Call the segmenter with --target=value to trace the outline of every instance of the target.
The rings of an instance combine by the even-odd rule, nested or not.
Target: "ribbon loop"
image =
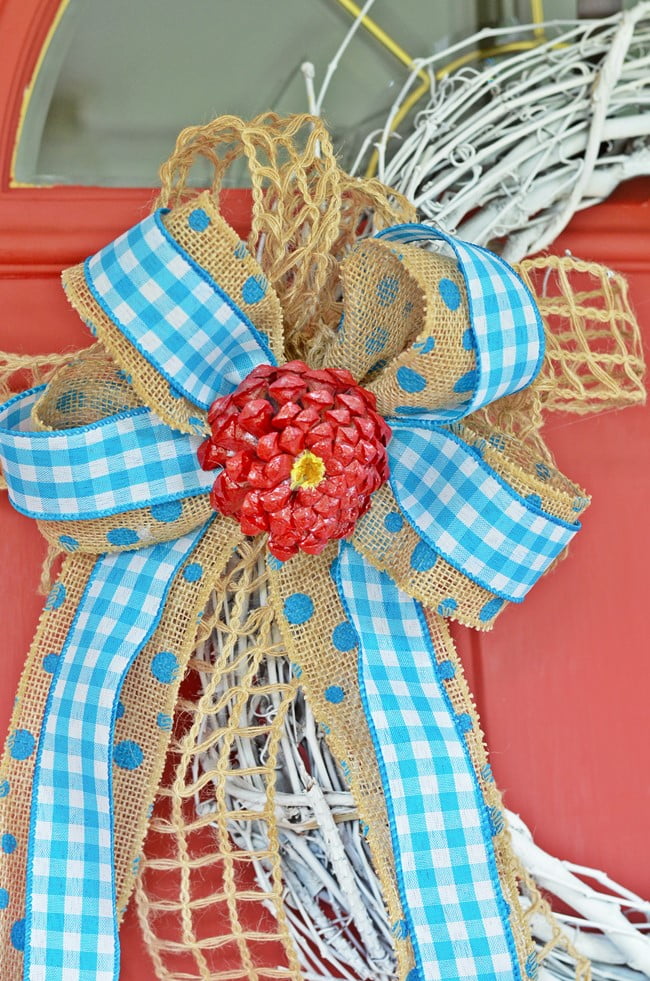
[[[534,583],[568,544],[580,527],[579,523],[570,524],[543,511],[533,496],[523,498],[483,461],[479,452],[439,425],[416,420],[408,426],[395,424],[389,447],[392,489],[402,511],[428,547],[473,581],[502,599],[520,602]]]
[[[163,212],[158,210],[86,261],[84,268],[86,282],[97,304],[131,343],[170,384],[173,390],[205,411],[219,395],[228,394],[256,365],[276,362],[268,341],[234,300],[180,244],[165,226]],[[253,302],[261,300],[269,287],[262,278],[244,283],[243,298]],[[211,220],[204,208],[194,208],[188,218],[198,234],[210,226]]]
[[[520,390],[530,384],[540,369],[544,354],[544,330],[536,305],[527,287],[510,266],[498,256],[481,247],[464,242],[427,225],[405,224],[385,229],[376,235],[379,240],[400,243],[444,242],[454,254],[465,285],[469,316],[467,346],[473,349],[476,360],[476,373],[466,377],[464,387],[466,398],[439,416],[444,421],[458,419],[497,399]],[[459,305],[460,297],[451,301]]]
[[[213,480],[198,467],[196,456],[200,438],[175,432],[163,423],[146,407],[131,409],[88,425],[52,432],[31,430],[32,411],[45,389],[36,388],[17,396],[0,408],[0,460],[7,483],[10,500],[17,510],[32,517],[51,521],[100,518],[148,505],[159,505],[206,493]]]

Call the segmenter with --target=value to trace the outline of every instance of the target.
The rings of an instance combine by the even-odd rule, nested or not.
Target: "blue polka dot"
[[[298,625],[305,623],[310,619],[314,611],[314,605],[312,600],[307,594],[301,593],[295,593],[286,598],[284,605],[284,615],[291,624]]]
[[[170,523],[181,517],[182,513],[182,501],[170,501],[152,505],[150,509],[153,518],[158,521],[164,523]]]
[[[117,702],[116,711],[115,715],[116,719],[121,719],[125,714],[126,708],[121,700]]]
[[[332,633],[332,640],[335,647],[342,652],[347,652],[357,646],[357,636],[355,630],[349,622],[345,621],[336,626]]]
[[[142,764],[144,757],[141,747],[135,742],[131,740],[123,740],[115,746],[113,756],[115,764],[123,769],[130,770],[135,770]]]
[[[531,981],[537,981],[539,975],[538,966],[539,968],[537,955],[533,950],[528,956],[525,964],[526,974]]]
[[[467,713],[461,713],[456,716],[457,723],[459,728],[461,732],[465,733],[472,729],[473,724],[471,716]]]
[[[345,693],[342,687],[337,685],[331,685],[325,691],[325,697],[327,701],[333,704],[339,704],[345,700]]]
[[[464,332],[462,336],[462,345],[465,350],[473,350],[475,346],[474,336],[473,332],[471,328],[467,328]]]
[[[431,352],[435,349],[435,337],[428,337],[423,341],[417,343],[413,345],[414,349],[418,351],[418,354],[425,355]]]
[[[475,389],[477,382],[477,374],[476,370],[471,370],[466,373],[456,381],[453,387],[454,392],[461,393],[471,392]]]
[[[163,651],[155,655],[151,663],[151,672],[155,679],[164,684],[169,684],[175,680],[179,669],[179,665],[177,657],[171,652],[167,651]]]
[[[9,891],[5,888],[0,888],[0,910],[6,909],[9,904]]]
[[[438,670],[440,677],[444,680],[448,680],[454,677],[456,672],[454,664],[449,660],[445,660],[438,665]]]
[[[540,462],[535,463],[535,469],[538,476],[543,480],[549,480],[552,472],[550,467],[546,463]]]
[[[499,807],[493,806],[489,808],[490,823],[493,835],[499,834],[504,830],[505,824],[503,815]]]
[[[42,664],[43,669],[48,673],[53,674],[55,673],[60,663],[59,655],[53,653],[49,653],[43,657]]]
[[[427,382],[423,375],[409,368],[402,366],[396,371],[396,379],[399,386],[402,390],[411,393],[419,393],[425,389]]]
[[[504,600],[495,596],[483,606],[479,612],[478,617],[483,622],[489,621],[500,611],[504,604]]]
[[[437,560],[437,555],[434,550],[424,542],[419,542],[415,547],[412,553],[410,563],[412,570],[419,572],[425,572],[433,568]]]
[[[267,556],[267,563],[269,568],[274,571],[281,569],[284,563],[269,553]]]
[[[8,740],[8,745],[10,752],[12,758],[16,760],[25,760],[31,756],[35,748],[35,741],[34,737],[28,730],[22,729],[16,729],[10,736]]]
[[[12,854],[15,850],[17,846],[17,842],[15,836],[9,833],[4,833],[2,836],[1,843],[2,851],[6,854]]]
[[[484,782],[489,783],[494,783],[494,778],[491,766],[489,763],[485,764],[481,771],[481,776]]]
[[[372,365],[368,372],[369,375],[374,374],[385,368],[388,362],[387,359],[380,359]]]
[[[399,281],[396,277],[386,276],[381,279],[377,285],[377,298],[379,305],[383,307],[391,305],[395,300],[399,291]]]
[[[132,529],[124,528],[117,528],[109,531],[106,535],[107,540],[111,545],[118,546],[127,546],[137,543],[139,540],[137,533]]]
[[[387,514],[384,519],[384,526],[386,530],[391,533],[397,533],[402,529],[404,522],[402,515],[397,512],[393,511]]]
[[[62,394],[56,399],[55,406],[57,411],[64,414],[74,409],[82,408],[85,404],[86,398],[84,392],[70,390]]]
[[[542,500],[540,495],[532,493],[526,496],[526,500],[532,505],[537,508],[542,509]]]
[[[11,929],[10,936],[11,942],[14,948],[19,951],[23,951],[25,944],[25,919],[20,919],[14,923]]]
[[[366,353],[369,355],[374,355],[380,353],[384,348],[389,338],[389,333],[385,328],[380,326],[375,328],[366,339],[365,344]]]
[[[71,552],[75,551],[79,548],[79,544],[78,540],[71,536],[65,535],[61,535],[58,540],[61,545],[66,551]]]
[[[132,384],[132,376],[128,373],[121,369],[118,369],[115,373],[116,377],[128,383],[128,384]]]
[[[0,799],[7,797],[10,791],[9,780],[5,780],[0,783]]]
[[[407,301],[404,305],[403,310],[404,316],[408,317],[413,310],[414,306],[413,302]]]
[[[461,302],[461,293],[456,283],[447,278],[442,278],[438,285],[438,291],[444,303],[450,310],[455,311],[459,306]]]
[[[481,439],[475,442],[472,447],[473,452],[483,457],[487,444],[485,440]]]
[[[233,253],[236,259],[241,259],[245,258],[248,253],[247,243],[241,239],[234,249]]]
[[[211,223],[210,217],[203,208],[195,208],[188,217],[188,225],[193,231],[202,232],[206,230]]]
[[[423,408],[418,406],[402,405],[395,407],[395,414],[417,416],[422,415]]]
[[[186,566],[182,573],[183,577],[186,581],[191,583],[199,581],[203,575],[203,567],[198,563],[191,563]]]
[[[252,305],[262,300],[266,293],[268,286],[268,282],[264,276],[258,275],[254,276],[250,276],[243,284],[241,292],[242,297],[245,303]]]
[[[172,719],[169,715],[162,713],[158,713],[156,721],[157,726],[162,730],[167,731],[171,730],[172,724]]]
[[[449,616],[456,610],[458,605],[456,599],[449,597],[439,603],[437,609],[438,614],[444,617]]]
[[[45,610],[54,610],[60,608],[65,600],[66,596],[66,590],[62,583],[55,583],[48,595],[45,604]]]

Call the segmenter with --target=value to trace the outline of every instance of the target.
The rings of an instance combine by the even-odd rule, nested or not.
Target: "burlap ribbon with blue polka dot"
[[[63,278],[69,298],[100,343],[58,373],[48,386],[21,394],[0,409],[0,458],[13,507],[38,520],[44,535],[70,553],[46,604],[20,686],[0,776],[2,920],[10,941],[0,946],[3,979],[113,981],[119,974],[118,917],[126,902],[163,763],[178,689],[207,597],[244,535],[232,519],[212,513],[207,496],[215,475],[201,471],[196,455],[212,400],[233,390],[255,366],[285,361],[281,305],[254,259],[204,193],[171,211],[156,212]],[[359,242],[340,268],[346,313],[335,336],[318,348],[318,366],[345,367],[372,393],[391,428],[389,478],[348,540],[331,543],[322,554],[268,561],[273,604],[286,647],[354,793],[373,856],[383,868],[387,907],[408,950],[409,981],[522,978],[537,964],[516,923],[516,892],[502,861],[503,825],[474,713],[460,709],[458,668],[444,618],[487,629],[507,601],[518,602],[568,545],[587,500],[580,490],[508,437],[471,422],[474,411],[531,383],[543,360],[543,328],[532,296],[513,270],[489,252],[418,225],[403,225]],[[130,689],[148,694],[137,710],[124,711]]]

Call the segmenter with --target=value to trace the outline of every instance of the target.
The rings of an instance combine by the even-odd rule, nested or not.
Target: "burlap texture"
[[[54,430],[86,425],[144,404],[134,391],[124,370],[117,367],[100,344],[95,344],[59,369],[32,410],[32,421],[36,430]],[[124,546],[113,545],[109,534],[119,528],[135,530],[138,536],[138,547],[176,539],[204,523],[213,514],[207,493],[179,499],[180,515],[170,520],[165,513],[147,507],[91,520],[38,521],[40,530],[51,544],[68,552],[86,552],[94,555],[122,550]]]
[[[480,630],[489,630],[506,605],[505,601],[500,604],[497,596],[468,578],[439,556],[430,569],[422,570],[410,561],[420,541],[419,536],[401,515],[399,506],[389,485],[385,485],[374,494],[370,510],[359,521],[352,537],[355,547],[377,568],[388,573],[403,590],[439,614]],[[534,494],[543,509],[554,516],[568,522],[575,522],[588,505],[590,500],[584,491],[514,438],[489,430],[477,416],[471,424],[454,423],[452,430],[471,446],[479,450],[484,460],[523,498]]]
[[[186,582],[180,570],[171,587],[159,625],[130,670],[121,693],[122,713],[116,723],[115,742],[125,739],[133,740],[143,749],[144,762],[135,771],[114,767],[116,897],[117,909],[122,916],[132,892],[153,803],[162,775],[180,685],[195,647],[200,622],[214,586],[242,537],[239,528],[231,519],[215,517],[188,561],[202,566],[203,576],[195,582]],[[173,654],[178,664],[177,675],[171,683],[164,683],[157,679],[152,669],[153,658],[161,651]]]
[[[324,727],[333,756],[339,762],[354,793],[360,820],[371,849],[375,868],[382,885],[389,922],[395,924],[403,921],[404,915],[398,891],[389,823],[379,770],[358,687],[357,648],[343,654],[335,647],[332,637],[334,628],[348,619],[330,573],[330,567],[338,552],[334,542],[318,557],[299,554],[277,570],[269,569],[271,599],[289,657],[300,667],[300,680],[316,717]],[[307,583],[316,613],[302,624],[291,624],[283,614],[284,598],[305,589]],[[399,978],[406,977],[414,964],[410,941],[395,938]],[[326,690],[333,685],[339,686],[346,697],[337,705],[327,700]]]
[[[287,657],[278,633],[272,606],[259,604],[268,591],[264,539],[243,540],[223,574],[213,582],[214,590],[201,626],[201,640],[177,706],[168,777],[161,788],[145,850],[137,901],[144,936],[160,979],[190,978],[265,981],[278,978],[300,981],[303,974],[287,932],[280,861],[280,838],[275,815],[275,793],[282,780],[282,760],[277,757],[282,728],[298,691],[297,677],[281,678],[275,667]],[[259,804],[232,809],[233,786],[247,786],[262,800]],[[232,821],[249,830],[249,847],[235,847],[230,834]],[[267,872],[267,888],[263,888],[252,874],[258,864]],[[261,827],[269,844],[254,846],[254,828]],[[212,763],[207,771],[200,765],[207,755]],[[208,715],[215,723],[206,728]],[[273,913],[266,916],[262,904]]]
[[[176,240],[209,275],[231,296],[259,330],[265,334],[276,357],[283,361],[282,314],[278,299],[273,290],[268,291],[266,277],[239,237],[217,212],[212,194],[204,192],[194,200],[165,215],[163,221]],[[143,403],[147,404],[171,427],[189,433],[200,433],[207,431],[205,414],[185,398],[172,390],[165,379],[128,340],[94,299],[85,278],[83,264],[64,271],[62,280],[68,299],[84,321],[88,324],[122,371]],[[247,303],[242,294],[242,286],[251,276],[256,278],[266,291],[257,303]],[[211,220],[203,231],[192,230],[188,222],[189,215],[200,207]]]
[[[321,354],[322,364],[347,368],[376,395],[379,412],[390,417],[403,404],[425,410],[456,405],[460,399],[454,387],[458,380],[476,367],[475,355],[464,335],[470,324],[464,280],[455,262],[446,256],[430,253],[415,245],[403,244],[398,248],[381,240],[364,240],[341,265],[344,304],[344,318],[335,336]],[[408,392],[400,386],[398,371],[414,367],[427,384],[420,391]],[[439,284],[446,281],[454,284],[461,299],[455,309],[444,301]]]
[[[546,327],[546,353],[543,369],[532,389],[540,399],[545,410],[585,414],[601,408],[610,410],[644,402],[646,395],[644,382],[645,366],[640,329],[629,302],[627,282],[623,276],[602,265],[568,256],[545,255],[522,261],[518,267],[519,274],[533,292]]]

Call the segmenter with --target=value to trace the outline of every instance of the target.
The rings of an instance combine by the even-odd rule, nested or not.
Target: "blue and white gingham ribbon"
[[[341,597],[360,640],[360,687],[382,774],[405,912],[416,953],[416,981],[509,981],[520,976],[495,864],[489,823],[463,739],[463,721],[453,716],[420,607],[342,542],[338,569]],[[199,530],[177,541],[100,557],[90,578],[53,681],[38,752],[29,852],[24,981],[115,981],[118,969],[112,862],[110,753],[117,700],[124,675],[157,624],[169,585],[203,532]],[[393,492],[408,520],[428,547],[496,595],[518,601],[576,531],[518,496],[468,446],[439,424],[523,387],[535,376],[543,354],[541,323],[531,296],[513,271],[499,257],[423,226],[406,225],[385,230],[380,237],[395,241],[444,240],[455,252],[467,289],[476,357],[476,386],[470,398],[449,413],[390,420],[394,433],[390,448]],[[217,396],[228,393],[259,364],[276,362],[265,338],[224,291],[170,235],[157,212],[85,262],[86,281],[96,301],[140,353],[167,379],[173,392],[205,410]],[[89,426],[52,433],[31,431],[30,414],[41,391],[33,390],[0,408],[0,459],[14,507],[37,518],[64,520],[99,517],[206,492],[215,478],[197,467],[197,438],[173,432],[148,409],[130,410]]]
[[[85,262],[86,283],[98,304],[140,353],[167,379],[172,389],[206,410],[218,396],[227,394],[259,364],[276,362],[268,342],[234,301],[167,231],[159,210],[131,229]]]
[[[43,520],[70,520],[102,517],[149,505],[154,505],[209,492],[215,477],[196,468],[196,454],[201,438],[173,431],[148,408],[134,408],[85,426],[58,431],[34,431],[31,421],[32,410],[44,391],[43,387],[24,392],[0,407],[0,465],[7,481],[11,503],[21,513]]]
[[[27,871],[24,979],[31,981],[113,981],[120,975],[115,902],[112,773],[113,736],[120,690],[129,668],[157,627],[170,584],[205,532],[205,526],[174,541],[137,550],[101,556],[94,566],[57,665],[50,691],[38,748],[31,813]],[[130,765],[139,766],[138,745],[120,743],[114,748]]]
[[[421,538],[430,548],[473,581],[503,599],[520,603],[531,587],[581,528],[579,523],[569,524],[545,512],[536,501],[523,498],[483,461],[479,451],[436,423],[414,419],[411,423],[391,419],[393,435],[388,447],[390,463],[390,483],[402,511]]]
[[[489,811],[482,797],[463,735],[471,718],[455,715],[442,681],[454,668],[449,660],[438,665],[421,605],[398,589],[389,576],[374,569],[348,543],[342,543],[336,575],[340,595],[358,639],[359,686],[384,785],[399,888],[408,931],[415,954],[416,972],[410,981],[518,981],[521,975],[495,859]]]
[[[479,246],[464,242],[428,225],[407,223],[382,230],[376,238],[407,243],[445,242],[454,253],[465,282],[476,363],[476,383],[469,402],[465,401],[454,410],[444,412],[444,419],[450,421],[458,419],[495,400],[524,388],[533,380],[540,369],[544,354],[544,330],[537,307],[527,287],[508,264],[498,256]]]

